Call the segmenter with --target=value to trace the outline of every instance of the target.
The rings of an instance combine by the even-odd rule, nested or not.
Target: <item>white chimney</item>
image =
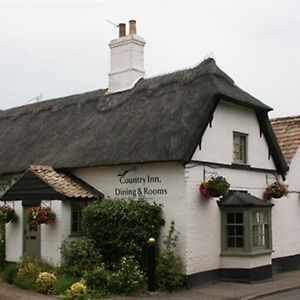
[[[129,23],[129,35],[126,36],[126,24],[119,24],[119,38],[112,40],[109,45],[111,50],[111,69],[109,76],[108,93],[114,93],[126,90],[131,89],[139,79],[144,77],[144,50],[145,40],[141,37],[136,34],[136,21],[132,20]]]

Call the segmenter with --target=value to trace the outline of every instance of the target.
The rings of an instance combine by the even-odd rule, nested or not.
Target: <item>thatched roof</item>
[[[265,134],[278,170],[283,175],[286,170],[286,165],[271,128],[264,129],[268,123],[267,112],[272,109],[236,86],[231,78],[218,68],[213,59],[207,59],[195,68],[149,79],[141,79],[132,90],[106,96],[106,90],[99,90],[78,95],[45,101],[0,112],[0,174],[24,171],[32,164],[49,165],[56,169],[134,163],[169,161],[178,161],[186,164],[191,158],[220,99],[225,100],[254,109],[258,114],[262,130]]]

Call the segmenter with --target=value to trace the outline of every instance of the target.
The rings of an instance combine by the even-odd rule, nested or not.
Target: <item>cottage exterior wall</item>
[[[220,175],[226,178],[230,184],[230,188],[234,190],[244,190],[257,197],[262,198],[264,190],[266,186],[268,178],[275,179],[274,174],[275,166],[272,159],[268,159],[268,147],[264,137],[260,135],[260,131],[256,116],[252,110],[224,102],[220,102],[215,111],[211,126],[208,126],[202,138],[201,147],[196,150],[193,156],[191,163],[186,166],[185,171],[185,195],[187,206],[187,215],[188,215],[186,228],[187,252],[187,274],[190,274],[222,268],[231,268],[247,266],[247,268],[260,266],[270,264],[271,255],[261,256],[246,259],[233,257],[220,257],[221,247],[221,235],[220,210],[217,204],[217,199],[208,200],[201,197],[199,191],[199,186],[201,182],[212,176]],[[233,158],[233,131],[241,132],[248,134],[248,162],[251,167],[266,169],[265,171],[260,172],[253,170],[242,170],[214,165],[204,165],[200,162],[212,162],[225,164],[231,166]]]
[[[23,209],[21,201],[14,201],[13,204],[15,211],[18,216],[18,221],[14,223],[10,223],[6,224],[6,239],[5,243],[6,249],[6,260],[12,262],[19,261],[19,260],[23,253]]]
[[[50,206],[53,211],[56,215],[55,223],[51,225],[41,225],[41,234],[40,238],[41,244],[41,258],[46,261],[54,265],[59,265],[61,261],[60,249],[63,241],[69,238],[71,230],[71,213],[70,202],[64,202],[56,200],[52,201],[43,201],[46,205]],[[6,224],[6,260],[14,262],[19,261],[21,256],[23,255],[23,231],[24,222],[23,224],[24,213],[22,203],[22,201],[14,201],[13,205],[18,217],[18,221],[13,223]]]
[[[64,202],[56,200],[48,203],[51,208],[56,214],[56,219],[54,225],[41,225],[41,258],[51,264],[56,265],[60,265],[61,259],[60,249],[63,241],[69,238],[71,231],[71,213],[70,202]]]
[[[222,257],[222,261],[221,266],[222,269],[232,268],[243,269],[249,269],[258,267],[262,266],[271,265],[271,256],[269,255],[261,255],[263,256],[258,256],[250,258],[241,256],[237,257],[227,256]]]
[[[164,218],[166,223],[162,231],[162,235],[167,235],[171,221],[175,221],[175,229],[180,233],[177,248],[178,253],[185,259],[186,251],[186,221],[187,217],[186,212],[185,196],[184,177],[184,168],[178,163],[158,163],[156,164],[148,164],[123,166],[86,168],[75,170],[74,174],[102,192],[106,197],[115,198],[125,198],[139,196],[143,196],[149,203],[153,202],[163,205]],[[130,179],[137,178],[138,183],[129,183]],[[127,170],[129,170],[123,177],[118,175],[122,174]],[[140,191],[142,195],[134,194],[133,190],[136,192]],[[150,195],[150,191],[158,193]],[[125,194],[119,194],[122,190]],[[151,182],[151,178],[153,181],[158,180],[155,182]]]
[[[288,196],[273,200],[274,205],[273,212],[273,241],[274,249],[273,258],[295,255],[300,253],[300,202],[299,198],[300,188],[300,174],[299,170],[300,162],[300,149],[298,149],[290,165],[290,169],[285,182],[288,186],[289,193]]]
[[[251,167],[271,169],[275,170],[276,169],[272,158],[269,159],[268,154],[269,153],[267,144],[263,134],[260,137],[260,128],[254,111],[250,109],[223,101],[221,101],[215,110],[211,125],[213,126],[208,126],[202,138],[201,145],[201,150],[198,149],[194,154],[192,159],[195,160],[221,163],[226,164],[232,164],[233,156],[233,131],[244,133],[248,135],[248,143],[247,147],[248,153],[248,163]]]
[[[220,168],[191,164],[187,165],[185,170],[187,215],[188,215],[186,227],[187,253],[187,274],[191,274],[201,272],[218,269],[224,265],[228,266],[229,259],[225,258],[225,263],[222,262],[224,258],[220,256],[221,248],[221,235],[220,210],[217,204],[218,198],[207,200],[200,195],[199,188],[200,183],[204,180],[204,173],[208,177],[211,175],[219,175],[224,176],[231,185],[231,189],[242,190],[246,190],[251,194],[257,197],[261,198],[266,185],[266,176],[272,174],[270,173],[231,169],[227,168]],[[255,258],[251,258],[252,264],[259,265],[261,262],[270,261],[270,257],[262,260],[260,257]],[[234,261],[234,257],[229,261]],[[240,261],[239,257],[237,260]]]

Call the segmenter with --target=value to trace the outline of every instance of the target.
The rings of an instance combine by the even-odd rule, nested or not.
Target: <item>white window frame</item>
[[[234,131],[233,134],[233,163],[238,164],[247,164],[248,160],[248,134]]]

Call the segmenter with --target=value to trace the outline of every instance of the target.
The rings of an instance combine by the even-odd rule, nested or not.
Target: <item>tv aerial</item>
[[[119,27],[119,25],[113,22],[108,19],[105,19],[106,21],[115,27]]]

